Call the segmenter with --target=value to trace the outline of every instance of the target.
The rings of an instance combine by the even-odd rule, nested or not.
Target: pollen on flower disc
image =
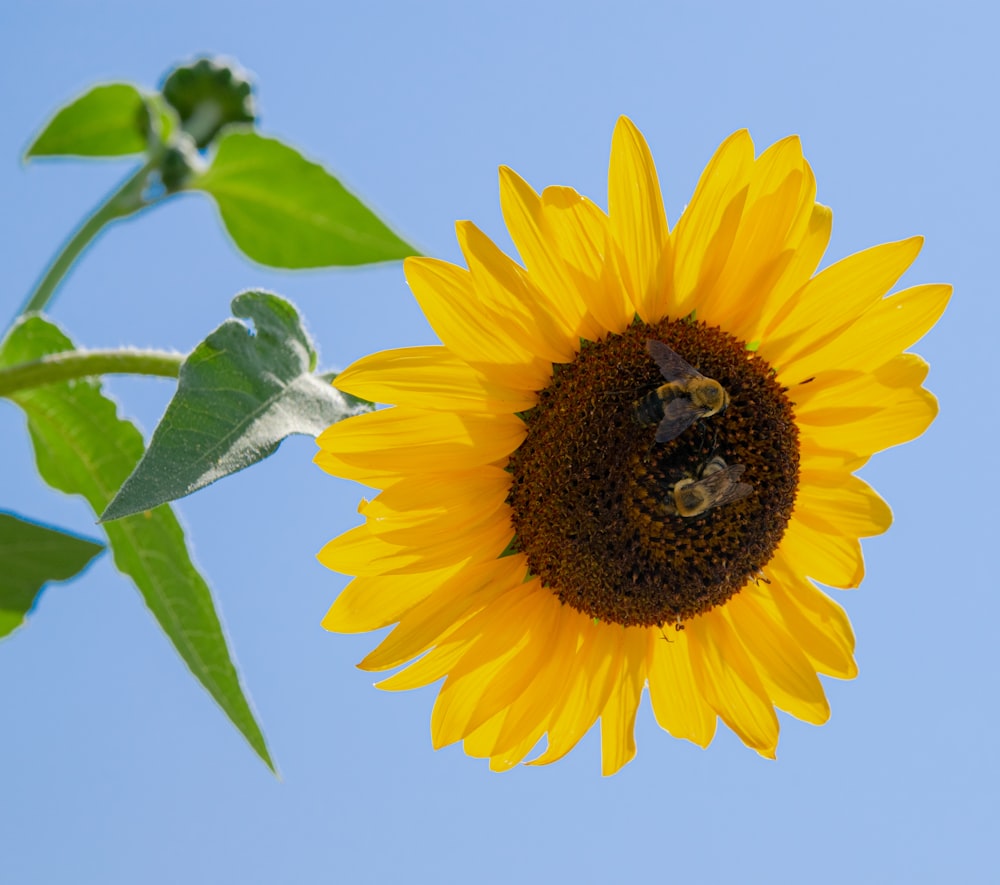
[[[625,626],[677,625],[724,602],[758,576],[777,548],[794,507],[798,478],[798,437],[791,406],[769,365],[735,338],[713,327],[687,320],[667,320],[653,326],[637,323],[623,333],[584,343],[574,362],[556,366],[549,386],[540,393],[538,404],[523,416],[529,432],[508,463],[513,479],[509,497],[516,534],[515,547],[527,556],[530,570],[563,602],[589,616]],[[666,381],[646,349],[648,338],[664,342],[703,375],[721,382],[731,400],[727,411],[698,421],[672,441],[656,443],[656,425],[642,426],[636,416],[636,401]],[[713,456],[744,467],[740,480],[753,486],[750,495],[689,518],[671,513],[670,491],[679,480],[695,476]]]

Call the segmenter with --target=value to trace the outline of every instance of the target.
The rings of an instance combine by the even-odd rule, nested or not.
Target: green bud
[[[199,149],[207,147],[222,127],[230,123],[251,123],[255,121],[256,112],[251,75],[237,63],[221,58],[201,58],[189,64],[176,68],[166,77],[161,92],[166,101],[177,110],[183,129],[191,135]]]

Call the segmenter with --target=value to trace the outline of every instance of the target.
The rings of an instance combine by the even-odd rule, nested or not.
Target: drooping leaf
[[[369,409],[354,398],[349,399],[313,373],[317,355],[293,305],[276,295],[260,291],[248,291],[237,296],[231,304],[234,316],[252,321],[253,331],[237,319],[228,319],[193,350],[181,367],[177,391],[157,427],[144,456],[101,517],[102,521],[117,519],[187,495],[223,477],[248,467],[272,454],[284,438],[295,433],[316,436],[334,422]]]
[[[323,167],[306,159],[293,148],[251,130],[232,128],[221,137],[211,166],[188,186],[207,192],[216,200],[225,226],[237,246],[251,259],[272,267],[301,268],[354,265],[398,259],[417,253],[414,249],[393,233],[380,219]]]
[[[143,96],[135,86],[125,83],[112,83],[95,86],[57,111],[26,151],[26,158],[48,156],[115,157],[141,153],[146,149],[146,136],[149,129],[149,112]]]
[[[67,580],[82,571],[104,548],[103,544],[21,518],[12,514],[0,512],[0,637],[4,637],[21,625],[38,600],[45,585],[50,582]]]
[[[209,588],[190,560],[182,528],[168,505],[105,526],[116,566],[133,580],[153,614],[187,665],[268,766],[274,769],[266,744],[240,683]],[[54,488],[84,497],[98,515],[143,455],[142,437],[132,423],[118,418],[115,403],[102,394],[98,380],[85,379],[18,391],[9,397],[25,411],[40,474]],[[0,346],[0,367],[30,361],[51,353],[71,350],[74,346],[58,328],[36,314],[20,321]]]

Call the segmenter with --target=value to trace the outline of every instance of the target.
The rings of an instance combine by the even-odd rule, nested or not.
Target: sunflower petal
[[[366,670],[383,670],[395,667],[415,657],[450,634],[455,629],[504,594],[522,585],[527,569],[524,557],[517,555],[464,567],[452,575],[401,615],[398,626],[361,662],[360,667]]]
[[[345,467],[339,475],[362,482],[385,475],[434,474],[446,467],[457,470],[471,469],[496,462],[514,452],[526,434],[524,422],[514,415],[461,414],[423,411],[403,406],[356,416],[333,425],[316,438],[321,449]]]
[[[321,625],[326,629],[334,632],[357,633],[379,629],[400,619],[407,610],[423,601],[449,579],[461,571],[462,564],[452,564],[448,567],[429,572],[390,576],[355,577],[341,592],[323,620]]]
[[[607,265],[617,253],[610,230],[608,217],[592,202],[568,187],[547,187],[542,194],[542,210],[575,291],[579,294],[587,308],[579,331],[580,337],[596,341],[609,331],[615,332],[626,329],[635,316],[635,308],[624,285],[611,285]]]
[[[475,525],[467,527],[462,536],[431,537],[421,546],[394,544],[372,533],[367,525],[358,526],[345,532],[325,545],[317,556],[320,562],[330,569],[346,574],[366,576],[412,574],[447,568],[458,560],[470,563],[494,559],[501,554],[513,538],[515,532],[507,519],[486,519]]]
[[[700,690],[708,703],[745,744],[767,758],[774,758],[779,728],[774,709],[755,667],[723,609],[718,609],[691,620],[685,625],[690,634],[689,649],[693,674]]]
[[[512,705],[496,738],[494,749],[496,753],[505,752],[513,753],[515,747],[527,740],[524,736],[538,735],[525,751],[525,756],[544,732],[552,715],[554,705],[553,699],[559,696],[571,677],[578,639],[578,632],[574,617],[558,616],[556,620],[556,630],[552,638],[547,661],[535,676],[530,690],[525,691]],[[561,605],[553,595],[550,604]]]
[[[853,323],[860,314],[879,301],[892,287],[915,259],[923,243],[921,236],[876,246],[850,256],[828,267],[805,284],[763,335],[759,353],[773,365],[782,369],[810,351],[830,341]]]
[[[745,326],[759,314],[761,306],[759,292],[769,293],[783,274],[793,255],[789,240],[793,226],[802,213],[803,199],[812,202],[812,197],[803,186],[805,172],[799,139],[790,137],[771,146],[754,165],[740,223],[723,270],[711,289],[705,292],[698,308],[698,317],[710,323],[723,323],[737,336],[747,338]]]
[[[580,637],[572,681],[565,688],[548,729],[548,746],[542,754],[527,764],[534,765],[550,764],[565,756],[593,726],[615,688],[615,679],[620,671],[624,630],[601,624],[591,624],[581,615],[577,619]]]
[[[609,776],[615,773],[635,756],[636,750],[634,733],[636,716],[646,678],[646,656],[647,630],[640,628],[627,628],[625,632],[621,660],[621,669],[616,679],[616,687],[611,694],[601,716],[602,775]]]
[[[391,543],[423,543],[436,535],[461,530],[463,526],[472,525],[493,517],[505,502],[510,486],[511,475],[491,464],[468,471],[455,471],[451,474],[436,474],[409,476],[392,485],[366,504],[363,510],[370,532]]]
[[[829,586],[846,589],[858,587],[864,575],[864,565],[860,542],[857,538],[816,530],[793,516],[786,529],[781,548],[788,562],[797,573],[808,576]]]
[[[449,673],[435,703],[431,720],[432,744],[437,749],[463,739],[495,714],[498,709],[491,709],[488,715],[476,706],[508,662],[530,643],[533,614],[538,608],[536,595],[527,590],[521,593],[508,593],[486,608],[459,630],[466,636],[466,652]]]
[[[364,357],[337,375],[334,384],[338,389],[374,402],[405,405],[427,410],[507,414],[528,410],[537,402],[537,393],[509,388],[490,381],[444,347],[428,346],[384,351]]]
[[[650,629],[648,638],[649,646],[649,693],[655,717],[661,727],[675,737],[689,740],[703,748],[708,746],[715,734],[717,715],[696,688],[692,672],[686,630],[671,631],[670,638]]]
[[[510,338],[529,348],[531,352],[551,363],[570,362],[575,355],[577,343],[575,328],[570,328],[551,308],[541,304],[545,299],[523,270],[497,247],[477,226],[470,222],[458,222],[456,228],[459,243],[468,264],[478,298],[493,306],[495,316]]]
[[[424,258],[409,258],[403,263],[407,281],[424,314],[447,349],[495,382],[522,391],[536,391],[545,386],[551,373],[551,363],[537,356],[511,332],[508,319],[479,297],[469,271],[444,261]]]
[[[767,567],[772,583],[753,590],[761,604],[795,637],[801,648],[818,672],[843,679],[851,679],[857,675],[857,665],[854,659],[855,637],[848,618],[842,607],[817,588],[808,580],[794,573],[785,562],[785,558],[780,553]]]
[[[639,315],[647,322],[656,322],[669,312],[669,289],[663,284],[667,266],[668,231],[658,179],[651,153],[641,133],[629,119],[621,117],[616,126],[612,142],[608,201],[611,232],[624,257],[623,280]]]
[[[672,262],[677,316],[687,316],[699,306],[702,294],[708,291],[723,269],[738,228],[754,164],[754,146],[748,132],[740,129],[722,143],[704,171],[689,204],[679,219],[671,238],[673,245]]]
[[[797,387],[790,394],[796,397],[796,418],[803,436],[822,448],[853,451],[859,455],[867,455],[913,439],[923,433],[937,415],[937,398],[920,386],[928,371],[927,363],[914,354],[903,354],[871,373],[829,373],[816,377],[814,384]]]
[[[793,359],[785,366],[783,374],[788,377],[803,379],[814,376],[834,365],[840,370],[868,372],[881,367],[921,338],[938,320],[946,307],[952,291],[951,285],[933,284],[909,288],[876,302],[836,338]]]
[[[559,239],[549,223],[550,213],[546,212],[543,200],[528,184],[509,168],[500,167],[501,206],[510,235],[531,277],[545,297],[543,307],[557,313],[561,320],[561,325],[571,339],[579,336],[587,306],[578,293],[578,287],[562,257]]]
[[[817,530],[829,533],[840,533],[857,537],[868,537],[884,533],[892,523],[892,512],[883,499],[865,482],[857,477],[837,471],[806,470],[800,471],[800,482],[797,494],[796,517]]]
[[[823,688],[814,669],[794,638],[757,603],[755,595],[745,590],[732,598],[726,605],[726,611],[747,652],[753,660],[766,692],[775,705],[801,720],[818,725],[826,722],[831,712]]]

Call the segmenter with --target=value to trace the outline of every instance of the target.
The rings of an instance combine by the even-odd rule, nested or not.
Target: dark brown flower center
[[[798,436],[790,404],[768,364],[722,330],[687,320],[672,320],[650,326],[637,322],[624,333],[585,343],[573,363],[556,366],[549,386],[540,392],[538,405],[525,414],[527,437],[508,462],[513,481],[509,497],[516,533],[515,546],[528,557],[530,570],[565,603],[594,618],[627,626],[678,624],[723,603],[759,574],[778,546],[794,506],[798,477]],[[661,341],[702,374],[721,383],[730,398],[727,410],[696,421],[668,442],[656,443],[657,422],[635,403],[668,382],[646,348],[648,339]],[[683,383],[675,396],[684,401]]]

